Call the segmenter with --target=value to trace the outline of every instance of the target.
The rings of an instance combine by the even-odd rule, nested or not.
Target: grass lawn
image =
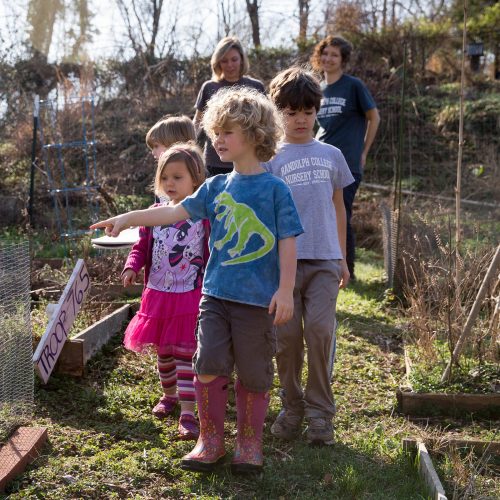
[[[49,440],[40,457],[19,477],[9,485],[6,492],[9,499],[32,498],[66,499],[71,498],[234,498],[321,499],[329,498],[412,499],[428,498],[411,459],[402,452],[401,441],[402,437],[420,435],[430,431],[469,434],[478,437],[491,431],[491,423],[443,421],[412,423],[395,412],[395,390],[403,376],[399,329],[391,312],[385,305],[382,262],[369,252],[361,252],[357,273],[359,280],[346,291],[341,292],[338,306],[340,326],[338,332],[337,357],[333,387],[337,403],[336,442],[332,447],[312,448],[302,439],[292,443],[281,442],[270,435],[269,428],[279,410],[278,385],[276,381],[265,431],[265,470],[261,476],[250,478],[232,476],[228,467],[222,466],[216,473],[209,475],[186,472],[179,468],[179,459],[192,448],[193,443],[176,441],[176,416],[162,422],[152,418],[151,411],[160,394],[153,356],[138,356],[123,349],[120,338],[116,338],[89,364],[86,376],[81,380],[59,375],[51,378],[47,388],[36,388],[36,411],[32,424],[49,427]],[[235,429],[235,408],[230,396],[229,418],[225,428],[229,452],[233,445]]]

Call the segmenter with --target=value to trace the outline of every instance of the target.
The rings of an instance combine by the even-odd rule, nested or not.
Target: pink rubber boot
[[[183,457],[181,461],[181,467],[187,470],[209,472],[214,469],[217,464],[225,455],[224,438],[224,423],[228,393],[227,389],[228,383],[228,377],[218,377],[209,383],[205,384],[199,381],[195,375],[194,380],[194,384],[200,424],[200,434],[195,448],[188,454]]]
[[[262,438],[264,423],[269,403],[269,392],[249,392],[238,379],[235,385],[237,413],[237,437],[234,455],[231,466],[232,472],[241,474],[258,473],[262,471],[263,465]]]

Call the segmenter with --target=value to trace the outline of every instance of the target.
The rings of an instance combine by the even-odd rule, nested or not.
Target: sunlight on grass
[[[55,375],[50,381],[51,390],[37,389],[37,413],[34,420],[49,426],[51,447],[46,453],[47,458],[35,464],[9,487],[10,500],[50,494],[51,499],[64,499],[78,496],[93,498],[192,498],[208,499],[231,498],[293,498],[322,499],[326,498],[421,499],[425,492],[417,473],[401,449],[401,440],[406,423],[392,415],[395,402],[395,389],[400,368],[397,355],[387,350],[395,331],[389,314],[383,307],[384,280],[381,260],[372,253],[360,251],[358,268],[359,280],[339,295],[338,349],[333,381],[337,405],[335,443],[332,447],[315,448],[308,445],[302,436],[294,442],[283,442],[271,436],[269,429],[282,404],[278,396],[279,383],[276,378],[264,435],[265,466],[263,475],[253,478],[235,477],[230,474],[228,466],[234,448],[235,426],[234,395],[230,394],[225,430],[227,452],[226,464],[210,475],[188,473],[179,468],[179,459],[192,448],[193,443],[176,440],[178,411],[166,420],[158,421],[150,413],[160,393],[154,356],[133,354],[122,349],[120,337],[116,337],[89,363],[86,376],[80,380]]]

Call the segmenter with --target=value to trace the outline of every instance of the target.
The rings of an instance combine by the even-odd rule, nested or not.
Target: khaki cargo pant
[[[297,270],[294,294],[294,316],[289,322],[277,328],[277,367],[283,394],[283,405],[293,414],[309,417],[332,417],[335,413],[335,405],[331,387],[331,378],[335,353],[336,337],[335,338],[336,321],[335,312],[341,274],[340,260],[302,260],[297,261]],[[307,381],[304,391],[301,382],[301,377],[304,360],[304,340],[307,347]]]

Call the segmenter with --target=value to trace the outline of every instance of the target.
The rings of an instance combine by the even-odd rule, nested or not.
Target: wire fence
[[[379,207],[388,286],[397,288],[402,269],[397,270],[402,252],[411,252],[413,243],[407,240],[400,245],[401,220],[401,199],[412,200],[411,208],[404,202],[403,210],[418,213],[422,220],[429,220],[429,206],[442,207],[438,212],[432,212],[432,217],[446,212],[450,225],[456,225],[452,210],[456,196],[460,108],[460,85],[456,75],[441,73],[439,77],[432,77],[432,64],[439,62],[439,53],[429,54],[427,59],[421,61],[420,70],[415,65],[414,50],[412,55],[411,40],[405,40],[402,46],[409,47],[409,64],[406,66],[406,51],[403,49],[403,64],[386,83],[378,79],[370,79],[369,72],[364,75],[377,103],[381,118],[379,131],[369,156],[364,175],[364,185],[390,194],[393,203]],[[474,76],[472,69],[468,67],[466,91],[464,97],[464,135],[461,182],[462,210],[475,210],[475,219],[464,231],[489,241],[488,234],[500,209],[500,185],[497,181],[500,171],[500,94],[498,85]],[[458,47],[459,39],[447,39],[445,45],[456,46],[454,66],[458,64],[462,56]],[[495,238],[491,238],[491,245],[495,246]]]
[[[94,97],[66,97],[62,99],[50,99],[40,101],[39,129],[44,171],[47,181],[48,190],[52,199],[57,227],[61,236],[70,238],[85,233],[88,224],[97,220],[99,211],[97,192],[96,146],[94,120]]]
[[[32,359],[33,349],[30,319],[30,264],[29,241],[13,243],[0,240],[0,442],[4,441],[13,429],[26,422],[32,414],[34,398],[34,377]]]
[[[381,116],[381,125],[368,161],[365,177],[366,182],[384,184],[390,183],[393,177],[397,156],[399,133],[398,127],[400,114],[404,112],[405,125],[402,138],[404,145],[403,154],[402,187],[409,190],[453,196],[456,178],[458,143],[459,97],[455,93],[443,95],[438,87],[423,96],[414,93],[407,96],[403,112],[400,102],[396,96],[387,96],[377,101]],[[497,184],[492,181],[500,172],[500,121],[498,113],[500,106],[500,93],[489,95],[471,95],[465,103],[465,137],[463,163],[463,197],[467,199],[493,201],[499,194]]]

